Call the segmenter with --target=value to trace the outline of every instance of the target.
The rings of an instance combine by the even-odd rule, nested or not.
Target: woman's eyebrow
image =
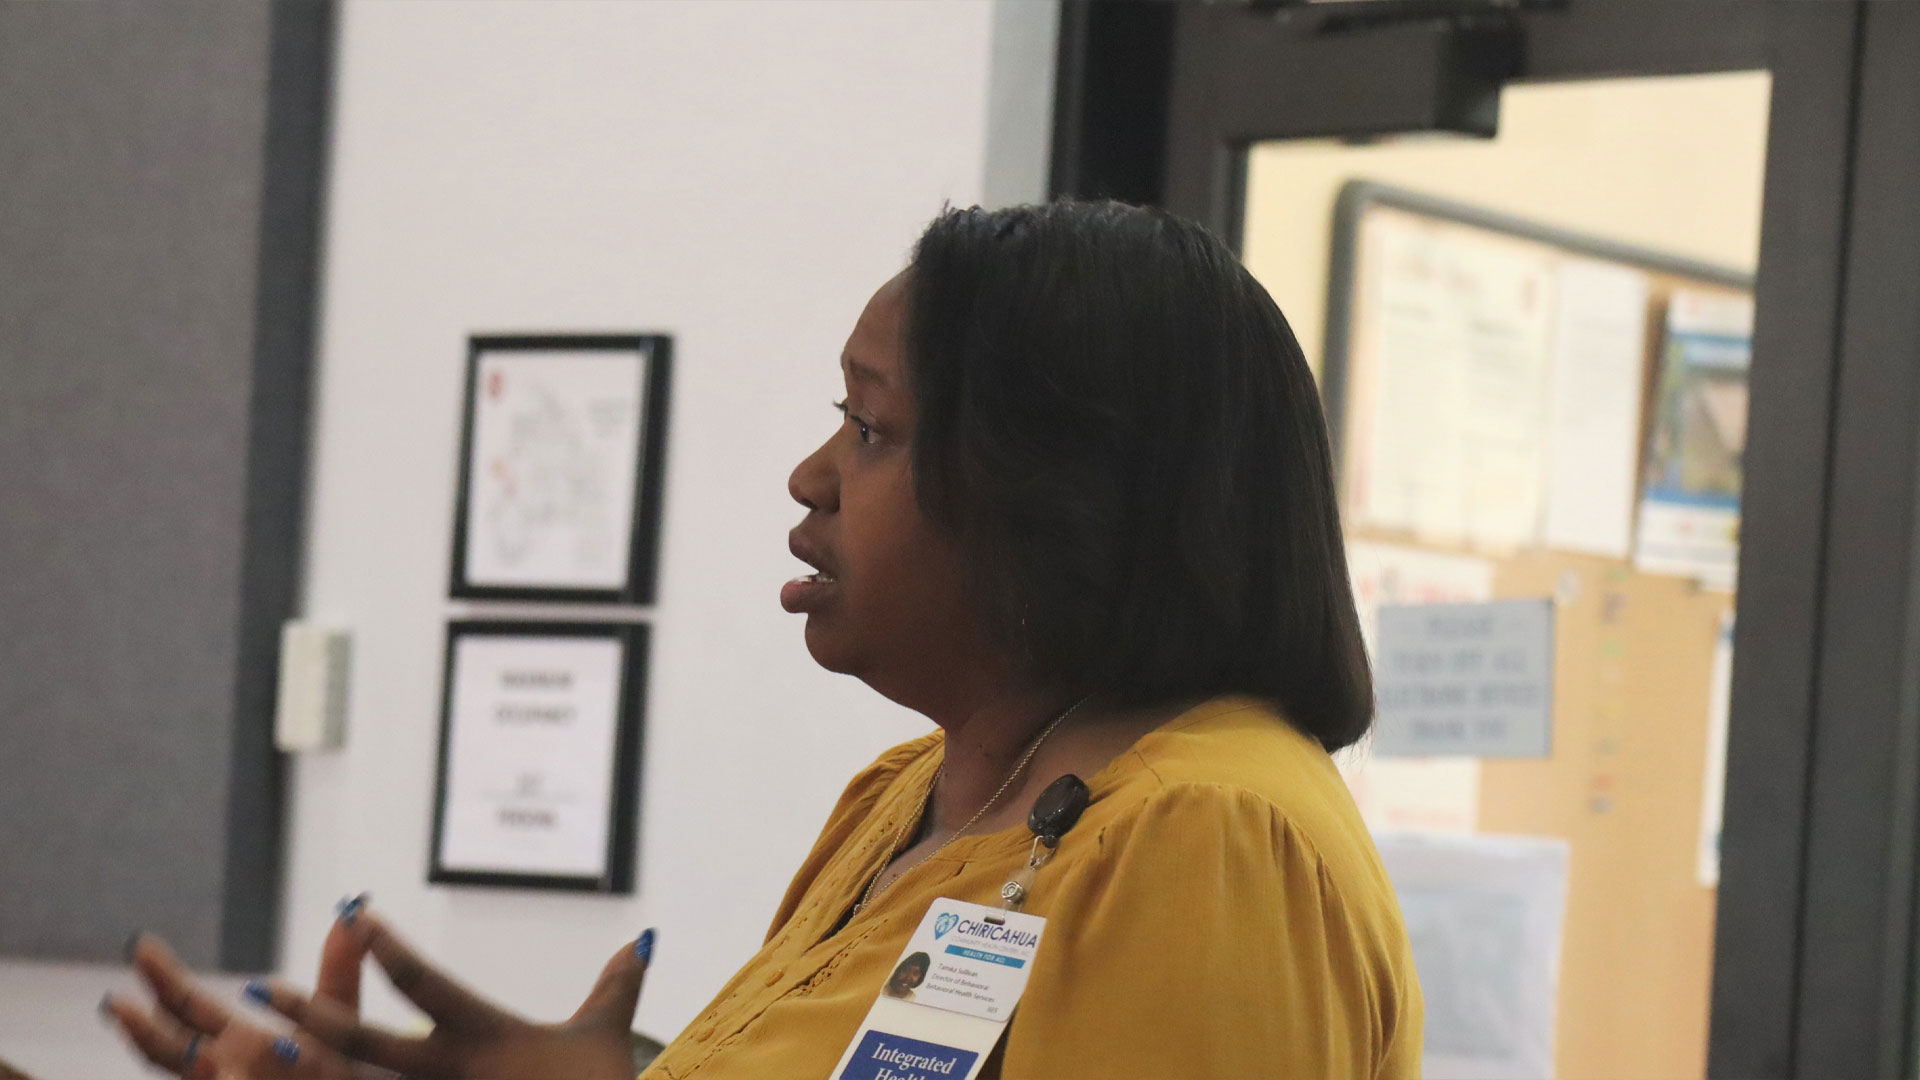
[[[874,367],[848,357],[842,357],[842,365],[851,379],[868,383],[881,388],[888,387],[889,381],[883,373]]]

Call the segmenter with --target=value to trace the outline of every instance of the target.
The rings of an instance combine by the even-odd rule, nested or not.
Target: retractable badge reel
[[[1051,783],[1034,803],[1027,820],[1033,839],[1026,863],[1002,887],[1000,908],[949,898],[933,900],[862,1023],[831,1075],[834,1080],[973,1080],[1000,1039],[1026,987],[1048,920],[1022,911],[1039,871],[1055,854],[1062,836],[1077,822],[1090,802],[1089,788],[1077,776],[1066,775]]]
[[[1076,776],[1069,774],[1060,777],[1041,793],[1029,813],[1028,826],[1034,837],[1027,862],[1001,889],[1004,910],[1014,912],[1022,911],[1038,871],[1050,860],[1057,849],[1060,838],[1076,823],[1090,801],[1089,788]]]

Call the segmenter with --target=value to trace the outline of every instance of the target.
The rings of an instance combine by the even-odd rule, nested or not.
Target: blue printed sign
[[[1380,607],[1374,672],[1378,704],[1372,751],[1378,757],[1466,756],[1486,758],[1546,757],[1550,754],[1554,665],[1554,611],[1551,599],[1537,598],[1474,603]]]
[[[1021,968],[1026,963],[1023,959],[966,947],[958,944],[951,944],[946,947],[946,953],[968,959],[1015,968]]]
[[[960,1080],[968,1075],[979,1054],[973,1051],[955,1048],[869,1029],[855,1048],[839,1080]]]

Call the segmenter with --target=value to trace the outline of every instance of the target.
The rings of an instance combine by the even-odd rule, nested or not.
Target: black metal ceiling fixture
[[[1469,24],[1504,20],[1517,11],[1565,8],[1567,0],[1252,0],[1244,5],[1250,10],[1267,14],[1276,22],[1293,25],[1312,32],[1334,33],[1409,22],[1443,21]]]

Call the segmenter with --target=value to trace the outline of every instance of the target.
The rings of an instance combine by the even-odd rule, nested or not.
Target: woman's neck
[[[930,797],[926,828],[932,833],[956,831],[983,808],[1003,786],[1036,738],[1074,702],[1057,693],[1032,692],[998,697],[928,714],[946,733],[944,766],[939,783]]]
[[[1028,806],[1051,781],[1068,772],[1089,780],[1141,738],[1195,705],[1196,700],[1135,707],[1117,706],[1094,697],[1078,704],[1070,694],[1036,692],[995,698],[964,710],[932,711],[927,714],[947,732],[942,778],[930,796],[922,837],[945,838],[972,821],[1006,785],[999,801],[980,817],[974,832],[994,832],[1024,822]],[[1034,741],[1070,706],[1074,712],[1041,743],[1019,778],[1008,779]]]

